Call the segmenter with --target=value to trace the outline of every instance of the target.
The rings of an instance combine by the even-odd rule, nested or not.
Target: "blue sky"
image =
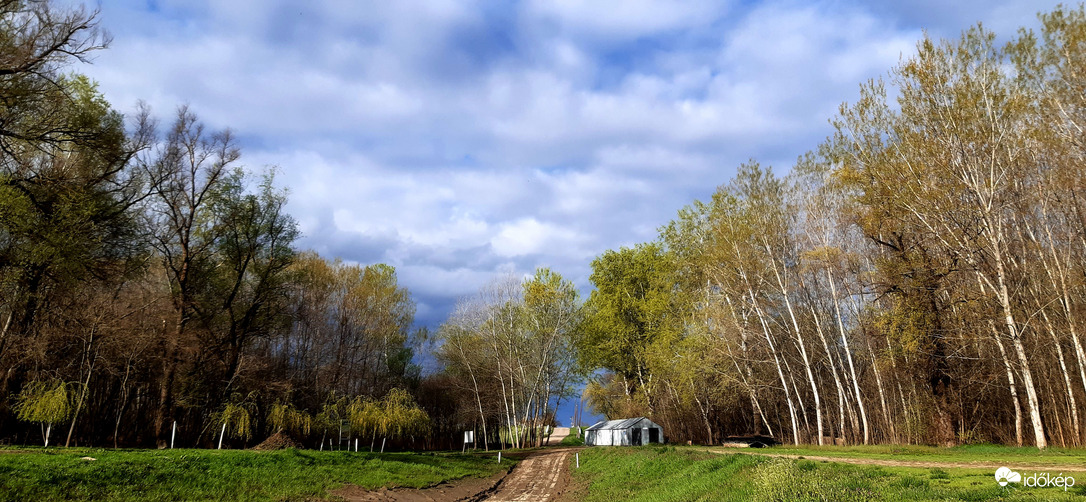
[[[255,169],[277,164],[281,183],[291,190],[290,209],[304,233],[299,246],[358,263],[392,263],[418,303],[418,324],[437,327],[457,300],[502,273],[525,274],[548,265],[588,292],[591,259],[605,250],[650,240],[680,207],[726,183],[737,165],[753,157],[782,171],[829,133],[828,121],[842,102],[856,98],[859,82],[886,74],[926,31],[934,37],[953,37],[978,20],[1005,37],[1021,26],[1036,26],[1036,11],[1051,9],[1056,1],[775,1],[623,0],[428,1],[112,0],[101,5],[101,23],[114,37],[111,48],[97,55],[92,65],[74,68],[98,80],[107,98],[121,111],[131,111],[141,98],[166,120],[178,104],[186,103],[212,128],[232,127],[241,139],[244,164]]]

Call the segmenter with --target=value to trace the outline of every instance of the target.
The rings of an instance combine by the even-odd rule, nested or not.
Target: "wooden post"
[[[579,468],[579,452],[577,452],[576,454],[575,452],[576,464],[576,468],[580,469]]]

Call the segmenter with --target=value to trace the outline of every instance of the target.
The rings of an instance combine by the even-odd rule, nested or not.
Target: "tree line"
[[[352,265],[296,249],[297,223],[285,210],[287,193],[275,185],[275,167],[256,172],[241,165],[241,152],[231,131],[210,129],[185,105],[161,123],[145,105],[127,117],[114,110],[90,79],[67,70],[111,42],[98,25],[97,12],[80,7],[60,8],[39,0],[0,0],[0,441],[27,443],[37,440],[79,444],[146,446],[240,445],[276,432],[289,432],[306,445],[343,448],[341,437],[391,438],[400,446],[424,446],[430,435],[429,415],[414,400],[421,376],[412,361],[414,302],[390,265]]]
[[[1086,324],[1086,221],[1084,217],[1086,92],[1086,10],[1081,6],[1040,14],[1040,32],[1023,30],[1003,44],[979,24],[952,41],[926,38],[887,77],[862,84],[858,100],[839,109],[832,136],[800,158],[783,178],[752,159],[708,199],[683,208],[653,242],[605,253],[593,262],[593,291],[585,306],[585,323],[578,347],[585,364],[607,370],[588,387],[593,405],[610,417],[649,414],[675,439],[713,443],[733,433],[765,433],[793,443],[998,443],[1073,446],[1086,445]]]
[[[575,285],[548,268],[539,268],[533,277],[520,281],[511,276],[499,278],[485,286],[476,294],[461,299],[438,333],[440,344],[436,353],[444,368],[441,377],[455,399],[450,418],[460,428],[477,432],[474,447],[492,448],[539,446],[545,438],[546,428],[558,424],[557,409],[561,402],[575,394],[577,385],[583,381],[584,369],[577,362],[575,343],[581,322],[581,305]]]
[[[145,105],[126,117],[112,108],[89,78],[65,70],[109,44],[93,10],[55,7],[42,0],[0,0],[0,442],[101,445],[237,447],[280,433],[310,448],[390,447],[459,448],[468,430],[482,449],[539,445],[559,406],[585,379],[592,408],[610,418],[646,415],[664,426],[669,440],[714,443],[733,433],[768,434],[792,443],[997,443],[1080,446],[1086,443],[1086,325],[1086,222],[1082,211],[1086,76],[1086,11],[1083,6],[1042,14],[1040,33],[1021,31],[1004,44],[978,25],[955,40],[925,40],[884,79],[863,83],[857,101],[841,106],[832,135],[798,160],[785,177],[751,160],[711,196],[682,209],[652,242],[605,252],[592,262],[593,291],[583,302],[572,282],[543,267],[527,278],[501,277],[461,301],[437,331],[413,330],[415,304],[390,265],[354,265],[296,248],[298,225],[286,211],[287,193],[275,185],[275,169],[247,170],[232,132],[208,129],[187,106],[162,123]],[[432,342],[440,370],[425,376],[411,361],[422,341]]]

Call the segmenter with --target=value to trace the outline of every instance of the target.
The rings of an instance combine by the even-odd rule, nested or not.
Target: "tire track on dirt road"
[[[494,492],[482,500],[494,502],[539,502],[556,500],[568,483],[568,456],[579,448],[563,448],[551,450],[543,450],[521,461],[501,483]]]

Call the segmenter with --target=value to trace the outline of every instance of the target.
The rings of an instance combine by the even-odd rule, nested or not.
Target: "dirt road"
[[[555,427],[551,435],[547,439],[546,445],[556,445],[560,444],[563,439],[570,435],[570,427]]]
[[[349,486],[331,492],[349,502],[450,502],[473,501],[523,501],[542,502],[556,500],[566,487],[569,479],[569,456],[580,447],[568,448],[551,448],[533,451],[520,451],[510,455],[516,458],[523,458],[511,472],[484,479],[468,478],[423,489],[395,488],[391,489],[365,490],[355,486]]]
[[[483,500],[498,502],[528,501],[537,502],[556,500],[568,484],[568,456],[579,448],[560,448],[562,449],[543,450],[520,462],[498,487],[496,491]]]

